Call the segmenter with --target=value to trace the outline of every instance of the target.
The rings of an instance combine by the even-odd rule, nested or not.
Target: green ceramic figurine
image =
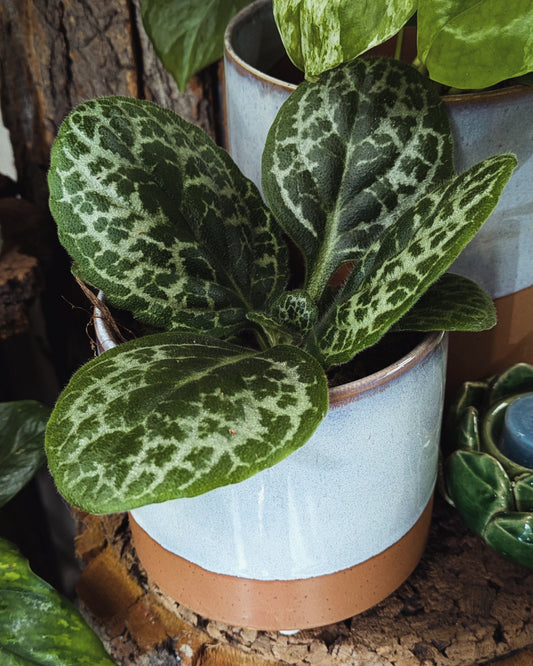
[[[526,567],[533,568],[533,366],[521,362],[487,381],[469,382],[463,385],[450,410],[446,442],[448,449],[445,455],[444,471],[445,489],[448,501],[455,506],[469,527],[483,538],[490,547],[504,556]]]

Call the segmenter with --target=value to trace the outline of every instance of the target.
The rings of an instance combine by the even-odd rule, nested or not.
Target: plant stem
[[[425,64],[417,57],[416,56],[414,60],[412,63],[413,67],[419,71],[422,75],[427,76],[428,74],[428,70]]]
[[[404,39],[404,28],[402,27],[398,33],[397,35],[394,55],[394,59],[399,60],[401,60],[401,55]]]

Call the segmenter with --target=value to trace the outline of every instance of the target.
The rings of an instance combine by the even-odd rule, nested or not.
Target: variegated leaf
[[[450,273],[444,273],[423,295],[415,304],[394,326],[394,330],[429,331],[445,330],[456,331],[480,331],[492,328],[497,322],[496,310],[493,302],[489,295],[478,285],[468,278]]]
[[[13,544],[0,537],[0,663],[4,666],[111,666],[115,663],[106,652],[101,642],[75,607],[58,593],[47,583],[32,572],[27,561]]]
[[[190,334],[171,332],[148,336],[120,345],[90,362],[76,373],[56,404],[47,428],[46,447],[50,469],[61,493],[73,504],[93,513],[122,511],[145,504],[204,493],[216,487],[238,482],[278,462],[307,441],[328,410],[327,379],[316,360],[296,347],[280,346],[261,352]]]
[[[299,345],[310,331],[317,321],[318,313],[317,309],[310,297],[304,290],[298,289],[283,294],[273,303],[268,312],[248,312],[248,319],[260,325],[267,335],[268,339],[274,344],[285,343]]]
[[[65,121],[53,146],[49,176],[50,208],[57,222],[60,240],[76,262],[74,270],[80,278],[104,291],[109,301],[118,307],[132,311],[138,319],[159,328],[201,331],[213,336],[225,336],[243,327],[247,310],[260,307],[283,292],[287,276],[285,246],[271,214],[265,207],[255,186],[242,175],[225,151],[216,146],[204,132],[173,113],[149,102],[119,97],[93,100],[79,106]]]
[[[386,58],[361,59],[323,74],[317,83],[302,83],[283,105],[269,133],[263,157],[263,188],[266,199],[280,224],[303,252],[307,268],[306,289],[316,302],[335,269],[347,261],[358,261],[379,234],[419,197],[436,187],[453,174],[451,137],[447,115],[440,98],[425,79],[408,65]]]
[[[422,198],[397,221],[370,249],[359,271],[354,271],[347,284],[346,291],[353,295],[330,311],[329,316],[323,318],[317,330],[318,344],[325,366],[346,362],[361,350],[373,344],[401,317],[409,310],[426,290],[449,266],[482,225],[496,204],[500,194],[516,165],[514,156],[504,155],[487,159]]]
[[[418,57],[426,66],[432,79],[445,85],[457,88],[476,89],[489,87],[505,80],[527,74],[533,70],[533,5],[531,0],[513,0],[509,3],[498,0],[418,0],[417,25],[417,37]]]
[[[349,62],[372,47],[382,43],[397,33],[416,10],[418,0],[375,0],[371,2],[360,0],[273,0],[274,15],[287,53],[296,66],[305,72],[306,78],[313,79],[323,72],[343,63]]]

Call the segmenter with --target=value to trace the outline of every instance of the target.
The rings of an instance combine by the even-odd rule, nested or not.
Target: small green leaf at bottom
[[[37,401],[26,400],[0,403],[0,506],[2,506],[20,491],[45,462],[46,458],[44,448],[44,435],[46,424],[51,410]]]
[[[31,664],[54,666],[109,666],[115,663],[108,655],[100,641],[75,608],[49,585],[32,572],[26,559],[21,555],[16,547],[4,539],[0,539],[0,662],[4,666]]]

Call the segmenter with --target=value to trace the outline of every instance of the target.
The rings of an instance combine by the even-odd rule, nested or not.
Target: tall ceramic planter
[[[520,361],[533,362],[533,88],[524,86],[488,92],[444,97],[450,116],[454,141],[456,169],[460,172],[490,155],[505,152],[515,153],[519,161],[519,167],[512,176],[495,211],[452,267],[453,271],[474,279],[484,287],[495,301],[500,322],[493,330],[478,334],[463,333],[451,335],[448,383],[452,390],[464,381],[486,377]],[[272,15],[271,0],[258,0],[235,17],[227,28],[225,45],[226,120],[229,152],[246,175],[259,185],[262,152],[268,130],[280,106],[296,87],[267,73],[274,71],[285,53]]]
[[[426,336],[407,356],[377,373],[330,390],[330,411],[310,441],[279,464],[243,482],[211,491],[201,496],[146,506],[131,512],[131,526],[137,553],[148,573],[165,592],[200,614],[233,625],[269,630],[289,630],[321,626],[359,613],[387,596],[407,578],[423,554],[430,521],[432,498],[436,479],[446,357],[446,338],[442,333]],[[113,344],[106,332],[97,334],[102,347]]]

